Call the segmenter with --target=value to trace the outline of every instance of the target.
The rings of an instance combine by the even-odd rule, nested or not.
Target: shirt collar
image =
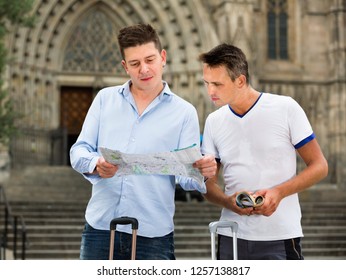
[[[164,85],[164,87],[162,91],[158,96],[159,100],[169,100],[171,96],[175,95],[174,94],[170,89],[167,82],[166,81],[162,81]],[[130,90],[131,80],[129,80],[123,84],[119,89],[118,92],[124,96],[122,97],[128,98],[131,93]]]

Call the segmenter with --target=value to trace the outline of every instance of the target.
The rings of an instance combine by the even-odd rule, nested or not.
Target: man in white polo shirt
[[[328,174],[327,162],[316,139],[311,126],[302,108],[290,97],[260,92],[251,87],[249,80],[248,65],[245,54],[237,47],[223,43],[208,52],[201,54],[199,58],[203,65],[203,79],[211,100],[220,108],[208,116],[205,126],[201,153],[214,155],[219,160],[217,175],[207,181],[207,200],[222,206],[221,220],[235,221],[239,224],[238,239],[238,259],[303,259],[300,243],[303,234],[301,224],[301,210],[297,194],[318,182]],[[233,259],[232,234],[230,229],[219,229],[218,259]],[[262,195],[265,203],[259,207],[242,208],[236,204],[236,195],[241,191],[247,191],[256,196]],[[296,175],[296,151],[304,161],[307,167]],[[221,166],[223,167],[225,188],[223,192],[216,182]]]

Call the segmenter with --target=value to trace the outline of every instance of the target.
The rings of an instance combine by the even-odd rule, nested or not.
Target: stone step
[[[71,260],[75,259],[75,260],[79,259],[79,248],[77,249],[70,249],[62,250],[58,249],[54,250],[28,250],[26,254],[26,259],[29,260],[62,260],[66,259]]]
[[[307,224],[317,226],[328,226],[326,225],[334,226],[338,226],[343,225],[341,226],[346,226],[346,221],[343,219],[337,220],[329,219],[321,220],[317,220],[317,222],[314,218],[313,220],[303,220],[302,223],[303,225]],[[209,218],[204,219],[200,218],[190,219],[180,218],[176,218],[175,221],[175,225],[178,226],[184,226],[203,225],[208,225],[214,219],[207,219]]]
[[[311,258],[315,257],[319,257],[332,256],[336,258],[334,259],[342,259],[346,260],[346,248],[323,248],[317,247],[319,248],[304,248],[303,251],[303,255]]]
[[[32,213],[39,212],[48,213],[60,211],[65,212],[72,212],[70,211],[77,212],[84,212],[86,205],[86,203],[73,201],[74,202],[57,203],[51,202],[53,203],[42,203],[36,202],[32,205],[28,203],[27,204],[23,203],[19,204],[17,203],[11,202],[11,206],[12,210],[17,212]]]
[[[12,207],[12,214],[20,214],[24,216],[31,217],[47,218],[54,217],[63,217],[67,215],[78,216],[84,216],[85,212],[85,206],[81,209],[76,208],[72,208],[68,209],[66,208],[44,209],[46,208],[38,209],[27,209],[29,210],[21,209],[17,209]],[[346,218],[346,214],[327,214],[329,213],[318,214],[303,214],[302,222],[310,223],[311,222],[318,222],[333,221],[345,222]],[[214,221],[219,219],[218,213],[209,213],[207,216],[198,211],[196,211],[186,216],[182,215],[184,214],[174,216],[175,219],[181,222],[191,222],[195,220],[204,221]],[[3,211],[0,210],[2,213],[0,217],[3,216]]]
[[[175,249],[175,253],[177,258],[188,259],[198,259],[211,258],[211,251],[210,247],[208,248],[192,248],[194,249],[189,248],[185,248]]]
[[[43,201],[41,199],[35,203],[30,204],[26,203],[29,201],[13,201],[9,199],[11,203],[12,208],[17,209],[23,209],[27,210],[32,209],[40,209],[45,208],[48,210],[70,208],[75,208],[84,210],[87,202],[77,200],[74,198],[70,198],[74,201],[73,205],[70,200],[64,201]],[[176,201],[176,205],[175,214],[177,216],[183,215],[186,217],[193,216],[195,212],[199,212],[205,215],[209,215],[220,214],[221,208],[206,201],[200,202],[187,202]],[[346,202],[319,202],[317,206],[316,203],[302,203],[302,213],[306,212],[306,215],[311,215],[318,214],[318,215],[331,213],[340,216],[345,215],[345,213],[338,210],[346,206]],[[41,191],[46,187],[38,186],[37,188]],[[66,189],[73,189],[73,187],[69,187]],[[26,190],[23,187],[22,190]],[[8,192],[8,189],[5,190]],[[86,192],[89,193],[89,190]]]
[[[313,240],[303,239],[302,244],[303,250],[310,248],[332,248],[330,249],[339,248],[346,248],[346,241],[345,239],[341,240],[327,240],[323,239],[319,240]]]
[[[332,232],[337,233],[345,233],[346,231],[346,227],[345,225],[323,226],[324,227],[314,225],[314,226],[307,224],[308,225],[303,225],[303,231],[305,235],[308,234],[318,234],[322,233],[323,234],[327,234]],[[345,236],[346,238],[346,235]]]
[[[27,231],[29,235],[29,240],[38,239],[53,239],[59,238],[64,239],[79,238],[83,229],[83,226],[76,227],[75,225],[71,226],[62,226],[54,227],[50,226],[44,227],[36,226],[32,227],[28,227]],[[303,240],[315,240],[319,242],[326,242],[329,240],[340,240],[340,242],[346,241],[346,231],[336,232],[330,229],[330,232],[326,231],[325,232],[311,233],[305,233]],[[204,229],[203,231],[197,231],[193,233],[189,233],[186,231],[182,231],[176,230],[174,236],[176,241],[192,241],[197,240],[199,241],[204,239],[206,240],[210,240],[210,235],[208,230]],[[13,231],[10,231],[9,236],[11,237]],[[0,227],[0,230],[3,230],[3,227]]]
[[[89,199],[91,192],[91,184],[78,173],[68,166],[28,166],[19,170],[11,170],[10,178],[4,185],[8,199],[11,201],[61,201],[86,201]]]
[[[53,218],[39,220],[31,217],[27,218],[25,218],[25,222],[27,226],[28,230],[31,226],[38,226],[45,227],[46,225],[50,225],[54,226],[54,225],[58,226],[63,225],[69,226],[70,225],[75,226],[73,225],[80,224],[82,220],[83,222],[83,217],[75,218],[71,217],[61,218],[57,218],[53,219]],[[1,219],[0,218],[0,223],[2,223]]]
[[[22,215],[25,218],[26,224],[33,224],[41,222],[47,223],[51,223],[57,221],[79,220],[79,221],[84,219],[84,212],[54,212],[49,213],[45,212],[31,212],[22,213],[13,211],[13,213]],[[307,219],[302,219],[302,224],[304,225],[317,226],[321,225],[338,226],[346,226],[346,218],[340,217],[336,219],[331,218],[319,219],[315,218]],[[213,216],[207,217],[199,217],[197,214],[195,218],[174,217],[175,223],[176,226],[203,225],[203,224],[208,225],[211,221],[215,221],[217,217]],[[0,221],[4,220],[3,214],[0,217]]]
[[[81,238],[81,231],[74,231],[76,232],[66,233],[58,233],[60,234],[54,233],[45,233],[47,232],[33,233],[29,232],[28,240],[29,244],[33,243],[46,242],[53,242],[51,243],[60,242],[80,242]],[[12,241],[13,236],[11,232],[8,237],[10,241],[11,239]]]
[[[302,242],[302,246],[304,250],[309,248],[324,248],[322,249],[328,248],[333,249],[338,248],[343,249],[341,248],[346,248],[346,242],[345,240],[339,241],[341,240],[327,240],[329,241],[323,240],[318,241],[314,240],[309,241],[307,240],[303,240]],[[210,238],[208,239],[196,240],[189,240],[189,242],[186,242],[186,240],[180,240],[182,241],[175,240],[175,248],[178,249],[182,249],[184,248],[189,249],[193,249],[202,248],[206,249],[210,248],[211,245]]]
[[[27,226],[28,238],[30,238],[30,235],[33,234],[41,233],[48,234],[50,233],[55,234],[59,234],[75,232],[82,232],[84,224],[83,223],[79,223],[79,225],[44,225],[46,226],[38,225],[29,225]]]
[[[318,235],[320,234],[327,235],[332,233],[341,234],[346,233],[346,226],[326,226],[322,227],[316,226],[304,226],[303,224],[303,231],[305,236],[310,234],[314,234]],[[209,235],[209,231],[208,224],[204,224],[206,225],[197,225],[191,226],[179,225],[175,226],[175,234],[179,234],[180,232],[189,233],[208,233]]]
[[[30,251],[35,250],[70,250],[74,249],[75,250],[79,250],[80,246],[80,237],[79,240],[67,241],[63,241],[57,240],[59,241],[42,240],[34,242],[31,239],[29,245]]]

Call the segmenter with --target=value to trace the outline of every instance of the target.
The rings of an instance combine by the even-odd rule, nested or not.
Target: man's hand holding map
[[[186,148],[174,150],[175,151],[149,154],[128,154],[102,147],[98,148],[106,161],[118,166],[119,168],[116,175],[120,176],[125,175],[146,175],[150,174],[161,175],[172,175],[190,177],[196,180],[201,186],[203,183],[203,176],[199,171],[199,170],[193,167],[193,163],[202,158],[200,150],[198,146],[195,144]]]

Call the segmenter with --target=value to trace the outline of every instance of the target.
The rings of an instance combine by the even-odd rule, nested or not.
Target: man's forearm
[[[219,205],[219,206],[226,207],[227,203],[227,197],[223,191],[218,185],[216,181],[213,179],[209,179],[206,181],[207,193],[203,195],[209,202]]]

